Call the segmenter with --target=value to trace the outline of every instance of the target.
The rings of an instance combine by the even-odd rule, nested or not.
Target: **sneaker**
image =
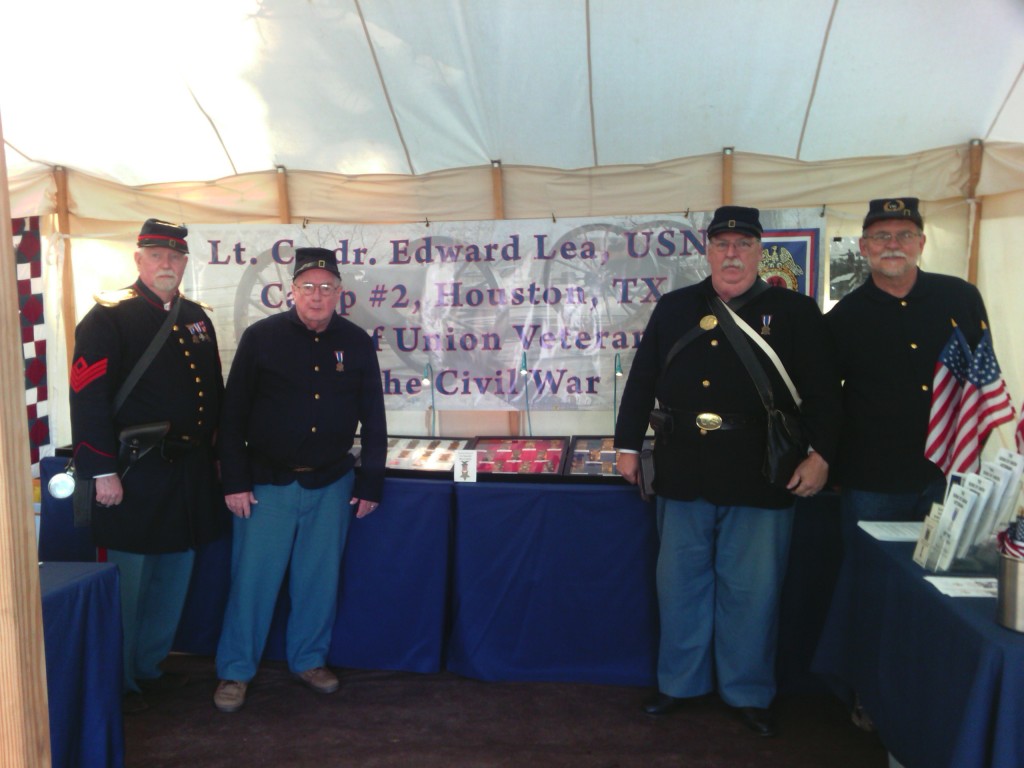
[[[303,683],[316,692],[324,694],[329,694],[337,691],[340,686],[339,680],[330,670],[325,667],[316,667],[297,674],[297,676]]]
[[[239,681],[221,680],[218,684],[214,697],[214,706],[219,710],[226,713],[236,712],[244,706],[248,683]]]

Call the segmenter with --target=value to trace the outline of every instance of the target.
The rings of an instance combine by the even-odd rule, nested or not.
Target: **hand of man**
[[[794,495],[805,497],[813,496],[823,488],[828,479],[828,464],[819,453],[812,451],[797,467],[787,487]]]
[[[107,507],[118,505],[123,501],[123,487],[119,476],[115,474],[106,476],[95,478],[95,485],[96,501],[100,506]]]
[[[225,503],[229,510],[237,517],[246,519],[251,516],[251,507],[258,502],[251,490],[232,494],[225,494]]]
[[[621,476],[631,484],[637,484],[639,472],[639,454],[619,451],[616,456],[616,466]]]
[[[356,518],[362,518],[370,514],[379,506],[378,502],[364,499],[360,499],[357,497],[353,497],[350,501],[350,505],[358,505],[356,513]]]

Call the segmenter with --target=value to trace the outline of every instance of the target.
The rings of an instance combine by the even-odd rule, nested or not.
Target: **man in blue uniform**
[[[216,477],[211,443],[220,415],[223,381],[214,326],[202,307],[178,294],[178,288],[188,261],[187,228],[149,218],[141,229],[134,258],[140,276],[132,288],[101,296],[78,326],[70,378],[70,404],[76,472],[79,481],[93,481],[91,524],[96,546],[107,548],[109,560],[119,566],[124,630],[125,712],[146,708],[139,690],[180,684],[184,679],[162,674],[159,665],[170,650],[190,582],[195,547],[227,531],[227,518]],[[143,448],[129,464],[129,447],[120,440],[126,429],[167,422],[163,438],[159,427],[140,443]],[[136,367],[156,337],[162,339],[143,370]],[[125,388],[125,381],[135,375],[138,381]]]
[[[980,340],[987,315],[979,290],[960,278],[924,272],[918,265],[926,241],[918,198],[904,197],[871,200],[863,224],[860,248],[868,263],[871,277],[840,301],[825,317],[836,354],[843,385],[843,422],[837,460],[831,476],[841,487],[840,504],[844,547],[848,552],[860,520],[921,521],[934,503],[942,503],[946,485],[942,470],[924,457],[935,365],[956,324],[973,349]],[[845,678],[846,653],[840,651],[849,636],[853,572],[845,560],[813,668],[831,678]],[[854,704],[854,722],[869,727],[869,722]],[[851,696],[839,687],[840,695]]]
[[[779,599],[788,555],[795,496],[812,496],[823,487],[835,449],[839,416],[839,387],[820,310],[812,299],[784,288],[769,287],[758,277],[762,230],[757,209],[727,205],[717,210],[707,230],[710,277],[698,284],[670,292],[660,298],[647,325],[625,387],[616,428],[617,467],[626,480],[637,482],[638,456],[655,399],[673,415],[671,435],[662,430],[655,443],[657,518],[660,542],[656,576],[661,627],[658,661],[658,693],[643,706],[648,714],[665,714],[715,689],[750,728],[763,737],[776,733],[770,709],[776,690],[774,671]],[[801,398],[800,420],[812,447],[784,488],[771,485],[761,472],[766,448],[766,410],[750,375],[717,321],[711,306],[720,298],[763,338],[781,359]],[[776,404],[784,410],[797,411],[786,385],[767,355],[744,336],[771,382]],[[671,349],[688,333],[691,339],[665,366]]]
[[[340,567],[352,506],[358,519],[375,510],[381,498],[387,439],[382,384],[374,345],[368,333],[335,313],[342,281],[334,252],[320,248],[298,248],[295,255],[292,288],[293,308],[255,323],[244,332],[230,371],[219,443],[226,503],[233,514],[232,584],[217,653],[218,684],[213,702],[220,711],[235,712],[244,705],[248,685],[257,672],[281,584],[287,570],[292,598],[285,648],[290,669],[302,682],[318,693],[332,693],[340,687],[337,677],[325,666],[335,615]],[[361,471],[356,479],[350,452],[358,424],[361,428]]]
[[[980,340],[987,315],[979,290],[960,278],[923,272],[918,265],[926,240],[917,198],[891,198],[870,201],[859,246],[870,268],[870,278],[838,303],[826,316],[826,324],[835,343],[843,386],[844,423],[834,475],[843,489],[843,504],[857,519],[922,520],[935,500],[941,503],[945,487],[944,474],[924,456],[932,394],[931,387],[938,357],[956,323],[973,349]]]

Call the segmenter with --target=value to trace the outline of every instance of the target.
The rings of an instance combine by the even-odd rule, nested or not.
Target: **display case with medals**
[[[600,436],[584,435],[572,437],[564,473],[565,477],[575,481],[624,482],[616,466],[616,453],[614,447],[614,438],[610,436]],[[644,439],[643,450],[653,447],[654,437],[649,437]]]
[[[472,438],[429,437],[419,436],[389,436],[385,465],[386,475],[432,477],[452,472],[455,460],[455,452],[466,448]]]
[[[560,479],[567,455],[569,438],[560,436],[528,437],[524,436],[508,437],[481,436],[474,439],[469,448],[477,452],[477,475],[491,475],[491,479],[527,479],[531,481]]]

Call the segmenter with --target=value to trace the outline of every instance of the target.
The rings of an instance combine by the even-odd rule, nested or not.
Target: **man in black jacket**
[[[784,288],[769,287],[758,277],[762,230],[757,209],[725,205],[717,210],[707,230],[710,277],[701,283],[666,293],[655,307],[630,370],[616,425],[617,466],[625,479],[636,483],[639,452],[655,400],[672,413],[672,429],[659,432],[655,446],[657,517],[660,540],[657,579],[661,632],[658,661],[658,693],[643,707],[649,714],[663,714],[713,690],[715,678],[719,694],[754,732],[767,737],[776,732],[769,708],[775,694],[774,666],[779,602],[792,529],[794,496],[811,496],[823,488],[834,453],[839,415],[839,387],[821,314],[813,300]],[[721,299],[779,355],[801,398],[800,420],[812,448],[783,489],[772,485],[761,472],[766,448],[767,412],[750,375],[718,323],[711,306]],[[796,406],[782,377],[767,355],[743,335],[770,380],[777,407],[796,413]],[[691,340],[666,364],[670,350],[688,333]]]
[[[146,708],[139,689],[179,684],[182,679],[162,674],[159,665],[170,650],[190,582],[195,547],[227,531],[227,519],[216,478],[211,444],[219,418],[223,387],[220,360],[213,323],[201,306],[177,292],[188,260],[187,228],[150,218],[141,228],[134,258],[140,276],[133,287],[100,297],[78,326],[70,378],[70,404],[76,472],[79,482],[92,482],[91,525],[96,546],[107,548],[109,560],[119,565],[124,632],[125,712]],[[120,437],[126,429],[167,422],[166,436],[142,437],[135,458]],[[157,335],[164,339],[117,408],[119,394]],[[164,327],[172,311],[177,316]]]
[[[284,574],[288,573],[292,602],[287,631],[287,656],[290,669],[309,688],[324,695],[339,689],[339,679],[325,666],[335,615],[341,559],[353,506],[358,519],[374,511],[381,500],[387,439],[383,392],[375,347],[368,333],[335,312],[342,284],[335,253],[323,248],[297,248],[292,286],[293,308],[251,325],[243,334],[230,371],[219,443],[226,503],[233,515],[232,583],[216,658],[219,681],[213,703],[222,712],[235,712],[244,705],[249,682],[256,674]],[[361,424],[361,470],[357,479],[350,449]]]
[[[846,296],[825,317],[843,382],[843,422],[837,460],[831,476],[841,486],[840,505],[844,549],[851,549],[859,520],[921,521],[934,503],[941,503],[947,486],[943,472],[925,456],[935,366],[941,352],[957,325],[972,349],[979,343],[988,316],[978,289],[960,278],[925,272],[918,265],[926,240],[917,197],[872,199],[863,223],[860,247],[871,273],[865,282]],[[843,564],[813,668],[833,681],[849,679],[847,642],[850,634],[854,572],[848,557]],[[836,691],[852,703],[854,723],[870,729],[870,719],[841,683]]]

